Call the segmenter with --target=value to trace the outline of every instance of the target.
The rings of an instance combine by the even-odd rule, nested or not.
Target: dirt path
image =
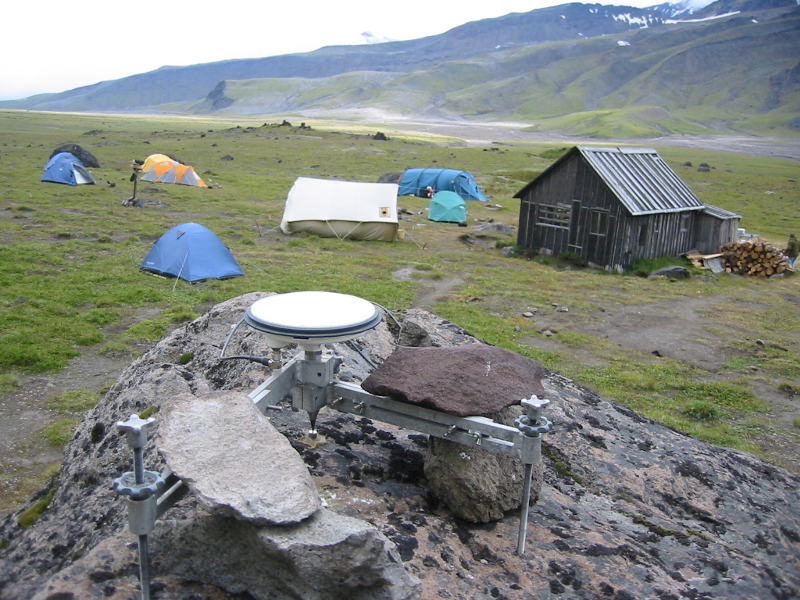
[[[0,441],[0,518],[6,515],[34,493],[41,486],[41,474],[58,465],[62,459],[63,449],[47,444],[43,431],[47,427],[61,421],[81,418],[75,415],[67,415],[45,408],[48,399],[64,392],[81,389],[91,392],[99,392],[115,382],[132,360],[130,355],[116,357],[100,356],[92,352],[87,352],[72,360],[66,370],[54,375],[31,375],[21,377],[21,386],[15,391],[0,397],[0,421],[2,428]]]

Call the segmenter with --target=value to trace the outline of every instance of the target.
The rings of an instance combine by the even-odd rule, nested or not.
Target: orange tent
[[[172,183],[196,186],[201,187],[208,187],[206,183],[198,176],[193,167],[179,163],[164,155],[151,155],[145,162],[143,166],[143,174],[140,180],[161,183]]]

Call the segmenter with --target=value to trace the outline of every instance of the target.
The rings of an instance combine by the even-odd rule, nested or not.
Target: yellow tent
[[[169,158],[167,155],[155,154],[147,158],[143,166],[141,180],[159,183],[172,183],[196,186],[208,188],[207,184],[200,178],[191,166],[182,164]]]
[[[154,154],[147,157],[142,167],[142,172],[145,173],[151,169],[156,163],[167,162],[171,162],[175,164],[179,164],[179,161],[177,161],[164,154]]]

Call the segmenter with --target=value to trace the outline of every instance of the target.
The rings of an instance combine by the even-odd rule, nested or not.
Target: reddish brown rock
[[[435,409],[458,416],[489,416],[534,395],[541,397],[545,394],[541,381],[543,373],[542,367],[535,361],[507,349],[480,344],[443,348],[416,348],[398,347],[382,365],[362,383],[362,388],[373,394],[393,397],[409,403]]]

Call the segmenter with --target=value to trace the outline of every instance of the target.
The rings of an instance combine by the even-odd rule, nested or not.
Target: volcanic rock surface
[[[362,550],[381,549],[383,565],[355,550],[341,558],[358,566],[352,579],[342,572],[326,597],[311,573],[328,562],[307,563],[306,578],[290,574],[272,580],[268,597],[254,587],[250,562],[308,553],[307,536],[292,537],[283,526],[265,543],[260,529],[233,518],[210,514],[192,493],[169,511],[151,533],[152,597],[170,600],[203,597],[216,600],[250,597],[277,599],[331,597],[453,599],[468,600],[552,598],[578,599],[791,598],[800,595],[800,479],[749,454],[706,444],[635,413],[557,374],[543,372],[544,397],[552,401],[545,414],[555,423],[544,444],[544,485],[528,520],[527,552],[522,558],[515,553],[519,520],[517,510],[506,512],[501,520],[476,526],[456,517],[446,503],[431,492],[423,473],[428,436],[324,408],[316,423],[325,443],[310,447],[299,442],[308,427],[308,417],[285,402],[269,419],[302,457],[326,507],[307,519],[323,527],[349,528]],[[219,361],[219,348],[249,305],[265,294],[255,293],[231,300],[171,333],[134,361],[77,430],[65,453],[63,467],[53,482],[30,501],[30,506],[52,494],[49,506],[33,525],[22,530],[14,513],[0,523],[0,597],[7,600],[104,597],[119,600],[135,597],[137,582],[136,538],[127,533],[126,502],[113,491],[111,481],[131,468],[131,452],[113,423],[153,406],[156,423],[145,453],[145,468],[159,471],[165,464],[155,445],[164,401],[181,393],[201,397],[223,390],[249,393],[271,373],[267,366],[242,360]],[[342,344],[334,348],[346,360],[338,376],[347,381],[362,382],[374,368],[361,355],[380,365],[392,353],[394,340],[414,338],[425,346],[444,347],[480,343],[463,329],[428,312],[414,309],[395,314],[402,328],[383,323],[357,341],[358,352]],[[269,356],[259,334],[243,330],[236,341],[238,355]],[[224,569],[209,576],[206,562],[193,559],[192,547],[215,547]],[[253,538],[262,539],[254,552]]]

